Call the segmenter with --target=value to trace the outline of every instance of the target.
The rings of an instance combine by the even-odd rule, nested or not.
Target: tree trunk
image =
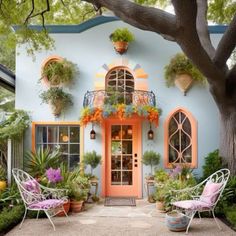
[[[232,106],[231,109],[227,109],[227,111],[221,111],[220,118],[220,123],[221,121],[220,128],[220,144],[219,149],[221,157],[222,155],[223,160],[223,164],[224,164],[230,169],[231,173],[231,175],[236,175],[236,104],[233,108]],[[224,104],[226,109],[228,104]]]

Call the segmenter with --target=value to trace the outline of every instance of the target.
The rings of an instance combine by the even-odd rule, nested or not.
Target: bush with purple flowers
[[[54,184],[59,182],[62,181],[61,170],[60,168],[56,169],[50,168],[46,170],[46,174],[47,178],[50,183],[54,183]]]

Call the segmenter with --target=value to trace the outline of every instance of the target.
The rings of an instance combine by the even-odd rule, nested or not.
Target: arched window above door
[[[107,73],[106,78],[106,90],[110,93],[108,93],[110,97],[115,94],[116,97],[117,95],[118,103],[123,103],[128,104],[132,103],[132,97],[135,86],[134,80],[134,76],[133,75],[127,67],[117,67],[113,68]]]
[[[197,123],[191,113],[182,108],[179,108],[172,111],[165,121],[165,153],[164,158],[165,168],[171,168],[175,164],[184,164],[188,165],[193,168],[197,168]]]

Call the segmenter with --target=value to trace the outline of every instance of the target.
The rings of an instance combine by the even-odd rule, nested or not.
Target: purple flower
[[[54,183],[60,182],[62,179],[61,172],[60,168],[56,169],[50,168],[47,170],[46,171],[46,175],[49,181],[49,182]]]
[[[170,173],[170,177],[174,178],[178,176],[180,173],[181,175],[182,170],[182,166],[181,165],[177,165],[176,167],[172,169]]]

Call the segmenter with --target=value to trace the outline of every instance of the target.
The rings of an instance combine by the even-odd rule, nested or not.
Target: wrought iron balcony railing
[[[105,105],[103,104],[117,104],[122,103],[127,104],[125,105],[132,104],[138,106],[142,106],[147,105],[155,107],[156,105],[156,100],[155,95],[152,91],[136,90],[130,92],[126,91],[118,92],[112,92],[104,90],[97,90],[93,91],[87,91],[85,95],[84,96],[83,106],[86,107],[101,107]]]

